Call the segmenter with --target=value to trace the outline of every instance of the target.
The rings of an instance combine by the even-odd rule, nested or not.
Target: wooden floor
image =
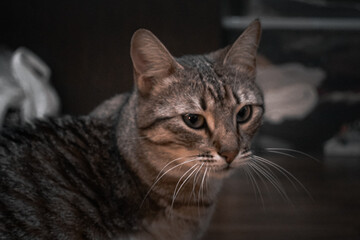
[[[239,171],[226,181],[218,202],[217,208],[208,231],[203,239],[208,240],[264,240],[297,239],[315,240],[322,239],[330,240],[334,239],[345,240],[360,239],[360,158],[324,158],[319,164],[307,158],[291,158],[287,157],[277,158],[273,156],[265,156],[288,170],[306,187],[311,196],[296,182],[296,188],[281,173],[277,175],[288,195],[289,200],[284,200],[274,187],[269,183],[263,184],[259,178],[257,181],[262,194],[262,201],[260,195],[243,173]]]

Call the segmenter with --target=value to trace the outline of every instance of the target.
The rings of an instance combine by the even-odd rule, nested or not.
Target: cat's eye
[[[242,107],[237,114],[236,119],[237,123],[239,124],[243,124],[250,120],[250,119],[252,115],[252,109],[251,105],[246,105]]]
[[[196,129],[200,129],[205,127],[205,118],[203,116],[196,114],[186,114],[182,116],[183,120],[186,124],[188,126],[191,128]]]

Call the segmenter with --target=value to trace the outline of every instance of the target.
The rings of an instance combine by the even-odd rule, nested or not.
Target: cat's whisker
[[[278,179],[274,173],[273,173],[271,169],[266,166],[263,167],[265,167],[267,171],[271,172],[274,177],[278,180]],[[262,178],[262,182],[263,182],[265,187],[266,187],[268,193],[270,193],[270,189],[269,189],[267,184],[265,184],[265,183]],[[254,159],[250,158],[249,161]]]
[[[253,152],[250,150],[247,151],[242,153],[237,156],[234,162],[234,163],[236,162],[240,162],[241,164],[246,162],[252,158]]]
[[[255,155],[253,155],[251,159],[253,163],[255,163],[261,165],[261,167],[265,168],[264,171],[268,172],[270,174],[275,178],[277,182],[280,182],[279,178],[277,176],[271,168],[266,164],[256,159],[257,156]]]
[[[295,158],[295,156],[290,154],[278,151],[275,151],[267,150],[268,152],[277,154],[289,157],[294,158]]]
[[[175,162],[186,158],[193,158],[197,156],[195,155],[191,155],[193,156],[180,157],[173,160],[167,163],[159,172],[159,173],[155,179],[155,181],[156,181],[165,169],[166,167]]]
[[[320,160],[312,156],[311,155],[299,150],[286,148],[265,148],[267,151],[272,152],[276,151],[278,153],[282,151],[285,152],[291,152],[299,154],[311,159],[317,162],[320,162]]]
[[[215,171],[211,168],[210,168],[207,174],[205,181],[205,186],[206,192],[208,190],[209,186],[209,181],[208,180],[210,175],[211,177],[211,171]]]
[[[243,153],[240,153],[242,154],[238,157],[242,158],[250,156],[253,154],[251,150],[249,150]]]
[[[256,156],[254,160],[255,161],[262,166],[268,169],[272,172],[274,176],[276,176],[269,167],[270,166],[272,167],[279,172],[284,176],[285,176],[287,180],[291,183],[296,190],[298,189],[296,184],[295,183],[292,178],[289,177],[287,173],[281,171],[284,171],[281,169],[277,169],[277,167],[281,167],[280,166],[268,160],[270,162],[268,163],[261,161],[263,159],[255,159],[259,156]],[[273,164],[274,166],[270,165]],[[266,158],[265,160],[267,160]],[[276,165],[278,166],[275,166]]]
[[[259,173],[258,168],[257,170],[256,164],[255,166],[252,162],[248,162],[250,163],[248,164],[250,168],[253,172],[255,176],[254,175],[254,181],[257,182],[256,179],[255,175],[256,177],[257,175],[258,180],[259,178],[262,183],[264,187],[265,186],[268,192],[269,192],[269,191],[266,180],[269,181],[271,181],[262,175],[264,174]],[[264,208],[264,203],[263,198],[261,198],[262,204],[263,202],[263,206]],[[259,191],[261,188],[260,189],[260,184],[257,184],[258,186]],[[260,196],[262,197],[262,191]]]
[[[295,189],[297,189],[296,186],[295,182],[306,192],[308,196],[312,199],[312,196],[306,187],[302,184],[300,180],[295,177],[294,175],[284,168],[277,164],[269,160],[259,156],[254,155],[254,158],[258,161],[268,165],[272,167],[280,173],[285,177],[286,177],[289,182],[293,185]]]
[[[135,140],[140,139],[147,139],[151,140],[151,138],[147,136],[138,136],[140,137],[128,138],[131,139]],[[160,134],[162,135],[157,135],[157,137],[163,137],[168,135],[165,134]]]
[[[288,179],[288,181],[292,183],[292,184],[296,189],[296,185],[293,180],[295,180],[301,187],[302,185],[302,183],[292,174],[287,170],[279,165],[269,160],[262,157],[256,156],[254,154],[254,157],[259,163],[266,164],[272,167],[279,172]]]
[[[252,166],[248,164],[246,164],[248,165],[244,168],[245,172],[249,178],[252,184],[255,194],[256,197],[258,195],[255,193],[258,193],[263,206],[264,208],[264,200],[262,195],[261,190],[251,170],[252,168]],[[250,168],[247,168],[248,167]]]
[[[208,167],[206,167],[204,172],[203,175],[199,189],[198,195],[199,203],[200,205],[200,201],[203,201],[204,196],[203,187],[206,176],[207,175]]]
[[[202,165],[197,169],[196,175],[195,173],[193,184],[193,187],[191,195],[192,196],[193,196],[195,200],[196,198],[195,190],[198,179],[199,174],[201,171],[201,170],[205,163],[200,164]]]
[[[260,174],[271,183],[283,198],[290,202],[291,202],[289,198],[281,184],[272,174],[266,171],[267,170],[255,162],[251,162],[250,165],[254,168],[255,172],[256,174],[256,172]]]
[[[141,208],[145,201],[148,196],[153,189],[160,180],[169,172],[178,167],[191,162],[198,161],[198,160],[196,157],[195,159],[191,159],[178,164],[164,172],[161,176],[156,178],[154,183],[152,185],[148,191],[145,195],[143,200],[140,206],[140,208]]]
[[[200,164],[198,163],[195,164],[195,165],[191,167],[188,171],[185,172],[179,180],[174,190],[174,191],[171,207],[172,208],[176,198],[181,190],[182,188],[189,179],[195,172],[198,168],[195,168],[196,167]],[[186,176],[188,172],[192,170],[194,167],[195,169],[186,177],[186,178],[178,188],[178,186],[182,179],[182,178]]]
[[[198,211],[199,217],[200,215],[200,208],[201,196],[200,192],[201,194],[201,187],[203,179],[205,175],[205,172],[207,168],[206,164],[205,166],[205,170],[201,173],[203,174],[202,177],[200,173],[199,175],[199,179],[201,179],[197,195]],[[196,200],[196,195],[195,198]]]
[[[245,166],[243,165],[247,164],[248,161],[251,160],[252,157],[240,157],[242,158],[237,158],[237,159],[233,161],[231,166],[235,168],[239,168],[241,166]]]

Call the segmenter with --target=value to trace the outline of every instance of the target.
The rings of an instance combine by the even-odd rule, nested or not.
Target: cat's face
[[[142,148],[149,157],[149,163],[160,172],[167,166],[174,166],[168,175],[183,176],[185,172],[190,176],[201,171],[211,172],[211,177],[217,178],[225,176],[233,169],[242,165],[249,157],[251,140],[261,123],[263,112],[263,97],[254,80],[255,76],[255,57],[260,31],[260,25],[256,21],[240,36],[233,46],[207,55],[195,56],[187,56],[176,59],[171,56],[163,45],[149,31],[141,30],[133,37],[132,48],[132,55],[135,71],[135,77],[138,94],[137,119],[138,132],[142,141]]]
[[[222,176],[230,169],[240,166],[247,158],[252,137],[260,125],[263,111],[262,105],[263,101],[261,93],[253,81],[249,81],[249,76],[226,69],[217,69],[217,74],[211,66],[204,66],[207,64],[198,60],[197,64],[202,64],[204,68],[208,67],[209,75],[199,73],[198,67],[184,65],[184,69],[180,70],[168,79],[169,84],[161,87],[148,96],[139,100],[138,123],[140,136],[145,138],[159,154],[170,160],[177,159],[181,162],[191,160],[187,165],[191,166],[198,162],[199,166],[204,164],[215,173],[214,176]]]

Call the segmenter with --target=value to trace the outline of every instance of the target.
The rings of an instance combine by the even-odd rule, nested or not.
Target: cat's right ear
[[[181,67],[172,56],[166,48],[160,41],[158,38],[149,31],[145,29],[138,29],[134,34],[131,41],[131,48],[130,53],[133,64],[134,70],[134,76],[137,88],[139,92],[143,95],[147,95],[151,90],[155,84],[159,84],[160,80],[169,76],[174,72],[176,68]]]
[[[256,59],[257,49],[259,45],[261,34],[261,22],[257,19],[251,23],[232,45],[231,47],[226,49],[227,52],[223,60],[223,65],[230,65],[238,69],[239,71],[247,73],[254,76],[256,71]]]

